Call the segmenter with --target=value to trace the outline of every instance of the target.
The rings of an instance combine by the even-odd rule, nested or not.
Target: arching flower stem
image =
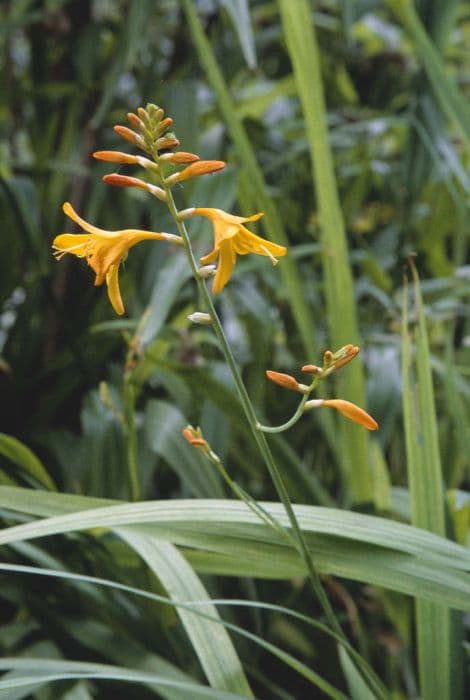
[[[328,623],[333,630],[343,637],[345,637],[323,587],[319,574],[315,566],[293,508],[281,474],[277,466],[264,434],[260,429],[256,414],[243,381],[231,349],[226,337],[220,320],[213,303],[212,298],[207,289],[205,280],[198,275],[199,266],[194,256],[187,231],[184,222],[179,219],[176,205],[170,188],[162,181],[162,186],[167,194],[166,203],[183,241],[183,246],[188,258],[194,278],[197,284],[199,293],[208,313],[212,318],[212,326],[230,371],[247,420],[251,428],[254,439],[262,455],[279,497],[283,504],[290,522],[298,551],[306,567],[313,590],[323,610]],[[154,157],[158,161],[158,153],[154,152]]]

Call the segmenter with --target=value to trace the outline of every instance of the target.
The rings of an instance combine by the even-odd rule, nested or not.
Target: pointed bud
[[[147,123],[148,121],[148,116],[147,112],[143,107],[139,107],[137,110],[137,112],[142,122]]]
[[[155,144],[158,151],[166,149],[170,149],[178,147],[180,144],[179,140],[174,137],[163,136],[157,140]]]
[[[160,134],[164,133],[170,129],[173,123],[173,119],[169,117],[166,118],[162,120],[158,125],[157,131],[159,135]]]
[[[114,151],[97,151],[92,154],[95,159],[104,161],[109,162],[130,164],[134,164],[138,163],[138,156],[133,155],[122,152]]]
[[[301,386],[293,376],[287,374],[281,373],[275,371],[267,370],[266,375],[270,380],[281,387],[290,389],[296,391],[301,391]]]
[[[143,140],[140,136],[130,129],[126,127],[119,125],[114,126],[114,131],[125,140],[138,147],[143,148],[145,144]]]
[[[187,152],[181,151],[171,153],[166,153],[161,155],[160,159],[166,162],[170,162],[174,164],[179,164],[192,163],[200,160],[199,156],[195,154]]]
[[[127,113],[127,118],[132,127],[140,131],[142,131],[145,129],[145,125],[143,121],[135,114],[130,112],[131,113]]]
[[[332,407],[349,419],[357,423],[370,430],[378,430],[378,423],[365,411],[354,404],[348,401],[340,399],[328,399],[322,401],[322,406]]]
[[[103,181],[109,185],[121,187],[128,187],[142,189],[152,194],[162,201],[166,201],[166,194],[164,190],[156,186],[137,178],[114,173],[103,176]]]
[[[301,368],[301,371],[305,373],[314,375],[318,375],[322,374],[323,369],[319,367],[314,365],[309,364],[305,365]]]
[[[359,347],[349,344],[336,353],[335,354],[335,364],[334,362],[335,369],[339,369],[341,367],[345,365],[355,358],[359,352]]]
[[[183,170],[166,178],[166,183],[170,186],[178,182],[182,182],[190,178],[219,171],[225,167],[226,163],[222,161],[214,161],[199,161],[193,163]]]

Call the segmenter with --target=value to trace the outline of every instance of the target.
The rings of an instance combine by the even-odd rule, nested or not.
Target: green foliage
[[[151,0],[9,0],[0,6],[0,219],[0,515],[2,519],[0,577],[0,697],[77,700],[93,698],[221,698],[385,697],[453,700],[464,696],[464,652],[469,599],[469,409],[468,126],[468,7],[457,0],[377,0],[306,2]],[[307,582],[309,572],[292,524],[271,481],[212,327],[191,325],[186,316],[204,308],[183,251],[164,243],[144,242],[131,251],[120,277],[128,317],[115,317],[103,287],[93,288],[92,271],[77,258],[54,262],[49,245],[56,234],[73,230],[60,211],[64,200],[102,229],[142,228],[177,233],[165,206],[140,190],[105,187],[100,177],[108,172],[137,175],[131,166],[102,164],[91,159],[93,150],[125,148],[112,127],[148,101],[164,107],[183,150],[228,162],[226,171],[182,183],[173,190],[178,207],[212,206],[245,216],[260,210],[266,214],[251,230],[290,249],[277,268],[259,256],[240,256],[230,282],[215,300],[226,336],[261,424],[283,424],[297,408],[296,394],[266,381],[265,369],[287,372],[304,383],[303,364],[320,364],[324,349],[359,342],[361,356],[321,384],[321,395],[354,401],[372,413],[381,427],[372,437],[333,411],[311,410],[289,431],[267,437],[297,518],[304,543],[349,642],[332,629]],[[240,491],[259,502],[265,519],[236,499],[208,459],[182,439],[181,429],[197,424]],[[197,259],[212,246],[210,227],[202,218],[186,222]],[[403,269],[411,252],[421,279],[403,286]]]

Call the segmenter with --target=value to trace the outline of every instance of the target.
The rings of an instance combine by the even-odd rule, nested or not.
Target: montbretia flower
[[[185,216],[202,215],[211,220],[214,232],[214,249],[207,255],[201,258],[201,264],[206,265],[212,263],[218,258],[218,265],[212,288],[214,293],[220,293],[228,281],[235,265],[237,255],[244,255],[252,253],[269,257],[273,265],[278,262],[275,256],[284,256],[287,251],[285,247],[266,240],[250,232],[243,224],[250,221],[257,221],[264,213],[258,213],[246,218],[232,215],[222,210],[213,208],[195,208],[181,213]]]
[[[116,313],[121,315],[125,312],[120,292],[118,276],[119,266],[126,257],[129,249],[141,241],[146,240],[167,240],[181,245],[181,238],[172,234],[151,232],[135,229],[130,229],[114,231],[107,231],[94,226],[86,221],[77,214],[69,202],[63,204],[63,212],[82,228],[84,232],[78,234],[64,233],[57,236],[52,243],[54,257],[59,260],[66,254],[69,253],[81,258],[86,258],[87,262],[96,274],[95,285],[101,285],[106,281],[109,299]]]

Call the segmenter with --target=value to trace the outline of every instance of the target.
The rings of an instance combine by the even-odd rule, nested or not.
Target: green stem
[[[203,279],[198,274],[199,267],[194,256],[187,231],[183,222],[179,218],[177,209],[170,189],[163,183],[167,196],[167,203],[170,213],[174,219],[184,243],[184,247],[194,276],[197,282],[199,291],[206,308],[212,319],[212,325],[231,373],[243,408],[257,445],[264,459],[271,477],[280,499],[284,506],[294,534],[298,550],[306,566],[313,589],[322,607],[328,622],[332,629],[342,635],[343,633],[334,613],[329,600],[325,592],[302,533],[283,480],[264,435],[258,428],[258,422],[255,412],[240,374],[230,346],[227,340],[221,323]]]
[[[132,501],[138,501],[141,497],[137,443],[137,435],[135,423],[135,413],[136,391],[129,372],[125,372],[124,379],[123,395],[125,424],[126,430],[126,444],[128,471],[130,497]]]
[[[291,418],[284,423],[277,426],[267,426],[262,424],[258,422],[256,425],[257,429],[265,433],[279,433],[284,431],[288,429],[294,425],[301,417],[303,415],[305,404],[307,401],[311,392],[315,387],[317,382],[314,382],[309,389],[309,393],[304,395],[295,412]]]

